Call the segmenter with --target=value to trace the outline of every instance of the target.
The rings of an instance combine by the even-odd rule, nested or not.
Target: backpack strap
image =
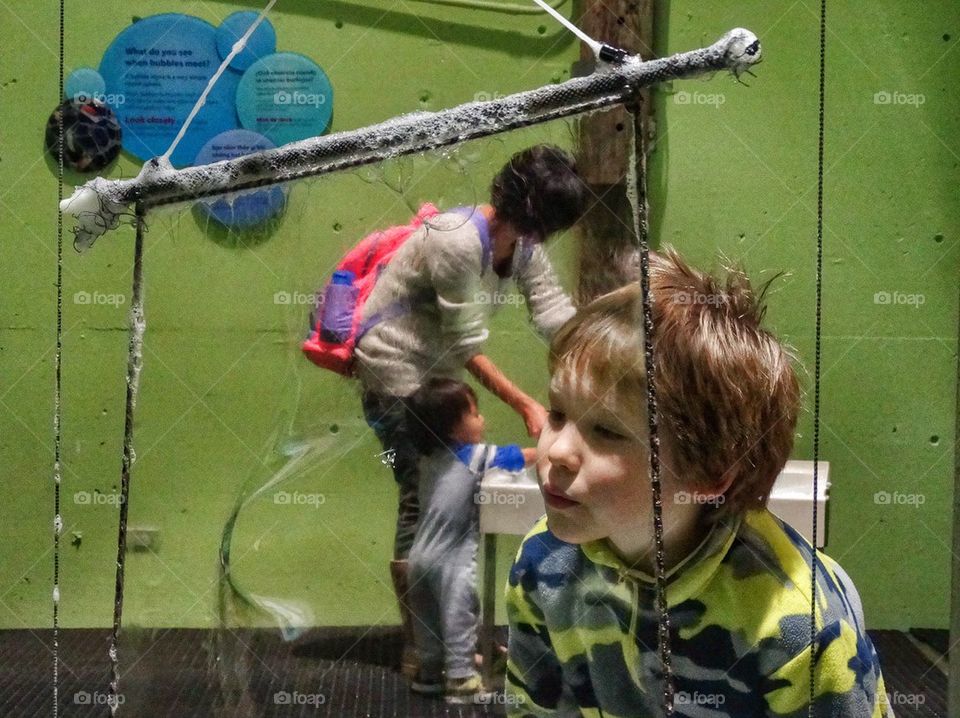
[[[479,235],[482,250],[481,265],[481,272],[485,272],[490,267],[492,259],[492,248],[488,220],[478,207],[458,207],[449,211],[464,216],[473,224]],[[411,301],[395,301],[379,312],[373,315],[359,326],[356,340],[357,342],[374,326],[380,322],[398,317],[410,311]],[[432,205],[425,205],[416,218],[415,226],[419,227],[423,222],[438,213]],[[424,214],[424,209],[429,207],[429,213]]]
[[[484,272],[489,268],[492,260],[492,247],[489,229],[489,223],[485,215],[480,211],[479,207],[458,207],[449,211],[462,215],[467,218],[474,226],[478,233],[480,239],[482,250],[482,258],[481,271]]]
[[[356,338],[357,343],[371,328],[380,322],[398,317],[410,311],[412,305],[409,300],[405,301],[397,300],[390,304],[381,311],[374,314],[370,317],[358,327]]]

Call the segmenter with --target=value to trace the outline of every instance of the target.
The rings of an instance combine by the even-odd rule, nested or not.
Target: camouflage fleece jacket
[[[701,718],[788,717],[807,718],[810,699],[811,651],[811,547],[801,535],[764,509],[716,526],[692,554],[669,572],[667,593],[674,686],[674,715]],[[552,535],[544,517],[526,536],[511,571],[506,594],[510,631],[506,705],[511,718],[538,716],[609,718],[635,718],[663,715],[663,688],[657,650],[658,619],[653,578],[626,567],[605,541],[573,546]],[[864,628],[859,596],[848,576],[832,560],[820,553],[813,661],[814,717],[891,718],[877,654]]]

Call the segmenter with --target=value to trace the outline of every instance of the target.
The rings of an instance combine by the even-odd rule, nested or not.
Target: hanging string
[[[207,86],[194,106],[174,140],[162,157],[163,161],[168,162],[172,154],[187,131],[193,120],[205,103],[208,96],[219,79],[234,58],[245,48],[247,41],[262,22],[275,4],[277,0],[271,0],[268,4],[239,40],[233,46],[231,51],[223,61],[218,69],[208,82]]]
[[[808,715],[813,718],[815,686],[817,580],[818,565],[817,544],[818,520],[818,475],[820,416],[821,340],[822,265],[823,261],[823,213],[825,122],[826,5],[826,0],[821,0],[820,27],[819,106],[818,129],[818,165],[816,262],[815,345],[813,437],[813,499],[811,580],[810,689]]]
[[[53,428],[54,432],[54,474],[53,581],[52,599],[53,603],[53,647],[53,717],[57,718],[59,707],[59,662],[60,540],[63,523],[61,513],[61,477],[62,439],[61,431],[62,409],[61,401],[62,397],[63,275],[63,214],[59,208],[63,198],[64,154],[64,113],[62,107],[57,113],[58,136],[57,187],[58,196],[57,229],[56,316],[55,384]],[[65,35],[65,0],[59,0],[59,79],[57,105],[62,102],[64,97]]]
[[[649,233],[646,188],[646,166],[645,159],[642,109],[639,98],[627,106],[634,119],[633,145],[634,153],[634,165],[631,179],[636,199],[634,222],[639,245],[645,365],[647,384],[647,398],[650,463],[650,477],[652,492],[654,520],[656,597],[658,617],[658,650],[663,672],[663,689],[664,715],[671,716],[674,712],[674,689],[672,677],[670,638],[670,626],[666,590],[660,470],[657,398],[654,383],[656,368],[653,350],[654,329],[650,289],[649,262]]]
[[[119,683],[120,679],[118,649],[124,598],[124,581],[130,476],[131,467],[135,460],[133,445],[133,430],[134,414],[139,388],[144,330],[142,264],[145,208],[138,202],[135,215],[136,231],[134,258],[132,298],[130,313],[130,334],[128,350],[127,384],[125,414],[125,428],[122,459],[115,590],[113,625],[109,653],[111,668],[111,680],[109,686],[108,702],[111,716],[115,715],[121,701],[119,697]]]
[[[595,56],[599,55],[601,44],[592,38],[571,22],[554,8],[546,3],[544,0],[534,0],[539,6],[591,48]]]
[[[534,0],[542,9],[553,17],[589,47],[593,52],[595,59],[610,63],[621,63],[627,56],[628,52],[597,41],[593,39],[560,13],[552,6],[548,4],[543,0]]]

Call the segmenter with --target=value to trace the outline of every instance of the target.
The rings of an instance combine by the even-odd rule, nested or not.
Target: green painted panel
[[[542,139],[570,144],[573,132],[565,122],[293,186],[286,213],[269,236],[245,246],[219,235],[186,210],[151,215],[145,264],[147,333],[130,524],[158,530],[155,547],[129,554],[126,623],[143,626],[210,626],[216,622],[217,552],[221,531],[239,494],[286,470],[293,475],[281,490],[324,497],[321,504],[288,505],[269,492],[242,511],[233,540],[235,579],[250,592],[307,604],[320,624],[395,622],[388,572],[395,488],[362,417],[354,387],[309,365],[297,352],[307,313],[306,298],[344,250],[373,228],[405,219],[422,200],[449,204],[482,200],[491,174],[513,150]],[[947,1],[915,7],[884,0],[867,16],[850,7],[831,7],[828,92],[821,455],[833,465],[827,549],[858,582],[872,627],[946,626],[955,402],[960,153],[955,82],[960,65],[960,9]],[[813,367],[818,22],[806,5],[755,1],[712,7],[686,2],[660,3],[657,34],[661,54],[708,44],[730,27],[745,26],[760,34],[767,58],[747,88],[723,76],[674,84],[656,93],[657,143],[649,168],[654,234],[707,267],[722,253],[762,279],[786,271],[770,295],[769,321],[796,350],[811,379]],[[6,551],[0,559],[0,627],[50,625],[52,405],[55,298],[55,177],[42,151],[43,124],[56,102],[56,8],[17,0],[0,7],[0,23],[13,29],[0,51],[0,95],[7,110],[0,132],[0,210],[3,311],[0,327],[0,461],[5,479],[0,521]],[[333,131],[355,128],[410,111],[433,110],[566,79],[579,48],[544,16],[509,16],[422,2],[283,2],[272,16],[280,49],[306,53],[325,68],[336,90]],[[64,262],[64,469],[63,624],[72,627],[110,624],[116,535],[114,495],[119,478],[132,230],[124,227],[81,257],[68,250]],[[545,397],[544,347],[529,331],[522,311],[510,306],[494,322],[489,354],[529,393]],[[132,20],[129,5],[109,0],[92,13],[67,4],[67,69],[97,63],[108,42]],[[233,2],[181,3],[149,1],[137,4],[137,15],[180,10],[216,22],[246,5]],[[480,394],[493,441],[522,441],[522,425],[507,408]],[[550,250],[570,287],[573,241],[568,236]],[[810,411],[798,430],[797,459],[813,454]],[[877,491],[924,497],[922,503],[876,504]],[[126,155],[108,174],[131,177],[139,165]],[[501,574],[518,543],[502,540]],[[889,571],[890,554],[912,559]],[[313,448],[294,464],[297,449]]]

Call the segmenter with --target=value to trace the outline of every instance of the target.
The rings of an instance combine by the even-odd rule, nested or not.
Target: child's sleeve
[[[496,451],[493,458],[489,463],[488,468],[500,468],[509,471],[519,471],[523,469],[525,465],[525,461],[521,447],[517,445],[496,446]]]
[[[519,250],[518,265],[515,269],[515,278],[517,286],[526,301],[530,317],[539,333],[549,340],[559,328],[575,314],[575,308],[570,298],[563,289],[541,243],[531,247],[520,246]]]
[[[509,623],[509,651],[505,687],[505,703],[508,718],[539,718],[543,717],[564,718],[582,715],[564,681],[561,664],[553,648],[541,609],[527,596],[521,580],[517,580],[517,574],[521,570],[515,562],[507,589],[506,604]]]
[[[809,715],[819,718],[894,718],[893,710],[889,707],[877,655],[869,639],[863,637],[848,621],[840,620],[825,627],[815,638],[813,656],[813,677],[814,683],[813,708]],[[784,716],[808,715],[810,701],[811,651],[809,644],[767,677],[768,718],[776,718]]]

